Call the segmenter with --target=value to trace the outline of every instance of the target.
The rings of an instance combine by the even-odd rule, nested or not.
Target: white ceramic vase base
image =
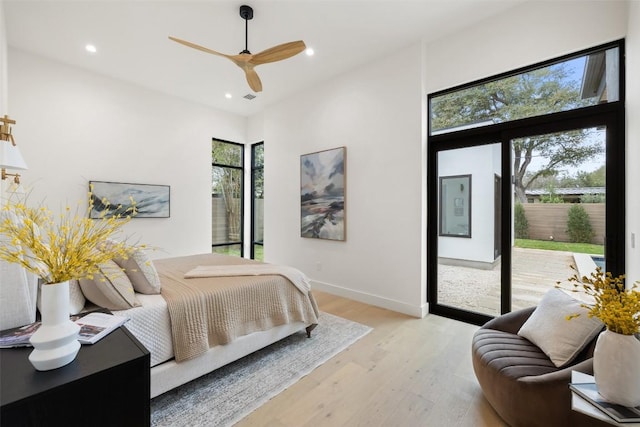
[[[28,358],[36,370],[43,371],[55,369],[66,365],[74,360],[81,346],[77,339],[80,327],[69,319],[69,285],[67,281],[59,284],[47,284],[42,286],[41,325],[31,338],[30,341],[34,348]]]
[[[630,407],[640,406],[640,341],[633,335],[624,335],[605,330],[598,338],[594,352],[593,364],[595,381],[599,391],[603,398],[610,402]]]

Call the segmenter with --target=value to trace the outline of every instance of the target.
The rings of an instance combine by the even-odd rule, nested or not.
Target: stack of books
[[[577,395],[614,420],[619,423],[640,423],[640,407],[627,407],[609,402],[600,395],[596,384],[592,379],[594,377],[588,376],[591,380],[587,382],[573,382],[569,384],[569,388]]]

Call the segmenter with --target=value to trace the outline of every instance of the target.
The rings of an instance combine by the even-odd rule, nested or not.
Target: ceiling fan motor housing
[[[253,17],[253,8],[247,5],[243,5],[241,6],[240,7],[240,15],[243,19],[247,20],[251,20]]]

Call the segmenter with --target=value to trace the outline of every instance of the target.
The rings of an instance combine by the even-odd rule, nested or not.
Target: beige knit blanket
[[[304,273],[297,269],[288,266],[269,264],[261,264],[252,263],[248,264],[228,265],[211,265],[199,266],[187,272],[184,277],[187,279],[192,278],[218,277],[235,276],[270,275],[280,275],[288,279],[297,288],[306,295],[311,289],[309,280]]]
[[[282,275],[253,275],[237,276],[184,278],[185,274],[198,266],[229,264],[234,265],[256,262],[234,257],[210,254],[154,260],[162,284],[161,293],[167,302],[171,324],[175,360],[179,362],[196,357],[204,353],[211,347],[229,343],[238,337],[259,331],[264,331],[288,323],[300,321],[307,325],[317,324],[318,311],[317,305],[311,293],[304,294]]]

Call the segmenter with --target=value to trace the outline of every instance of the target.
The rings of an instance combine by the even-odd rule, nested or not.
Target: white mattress
[[[126,310],[113,311],[113,315],[128,317],[130,320],[125,325],[130,332],[150,351],[150,359],[152,367],[173,358],[174,357],[169,314],[166,301],[161,295],[148,295],[136,293],[136,297],[142,306]]]

